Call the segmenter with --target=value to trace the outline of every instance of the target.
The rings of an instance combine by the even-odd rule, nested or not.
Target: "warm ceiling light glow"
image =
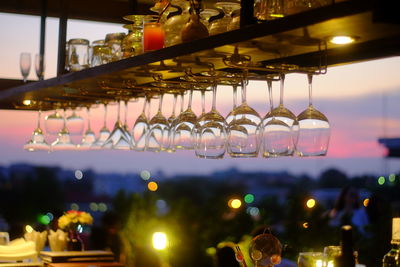
[[[27,99],[25,100],[23,100],[23,104],[27,106],[31,105],[31,100]]]
[[[334,44],[342,45],[351,43],[355,41],[355,38],[350,36],[334,36],[329,39],[329,43],[330,42]]]

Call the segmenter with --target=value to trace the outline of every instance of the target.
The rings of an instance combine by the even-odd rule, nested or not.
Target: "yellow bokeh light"
[[[363,203],[364,207],[367,207],[369,204],[370,200],[371,199],[368,198],[364,199]]]
[[[242,204],[241,200],[237,199],[232,199],[230,202],[230,207],[234,209],[236,209],[240,208]]]
[[[307,229],[309,226],[308,222],[304,222],[306,223],[303,223],[302,227],[303,225],[303,228]]]
[[[338,44],[340,45],[347,44],[351,43],[355,41],[355,38],[350,36],[335,36],[331,38],[330,37],[329,41],[334,44]]]
[[[323,261],[319,259],[317,260],[316,261],[316,267],[323,267]]]
[[[310,199],[307,200],[306,205],[309,209],[310,207],[310,209],[315,207],[316,203],[315,199],[310,198]]]
[[[167,246],[167,235],[165,233],[161,232],[155,232],[153,235],[152,242],[153,240],[153,247],[158,250],[162,250],[166,248]]]
[[[32,103],[31,100],[27,99],[25,100],[23,100],[23,104],[27,106],[28,106]]]
[[[153,182],[149,182],[148,185],[148,189],[151,191],[156,191],[158,189],[158,185],[157,183],[152,181]]]
[[[29,233],[33,232],[34,228],[33,230],[32,226],[28,225],[26,225],[25,230],[28,234]]]

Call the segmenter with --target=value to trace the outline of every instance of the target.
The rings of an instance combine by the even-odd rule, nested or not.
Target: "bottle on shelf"
[[[354,267],[356,263],[355,257],[354,254],[353,245],[352,226],[348,225],[344,225],[341,229],[341,253],[335,258],[334,265],[336,267]]]
[[[384,256],[382,261],[383,263],[382,267],[400,267],[400,217],[396,217],[398,218],[393,218],[392,223],[392,238],[391,242],[392,246],[391,250]]]

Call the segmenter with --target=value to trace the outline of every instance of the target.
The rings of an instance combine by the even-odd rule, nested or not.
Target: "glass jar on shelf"
[[[69,71],[79,71],[89,67],[89,41],[86,39],[70,39],[68,42],[68,50],[67,48],[68,56],[68,67]]]
[[[122,59],[122,42],[126,35],[125,33],[110,33],[106,35],[105,39],[105,43],[111,50],[111,61],[116,61]]]
[[[91,49],[91,57],[90,66],[93,67],[108,63],[111,61],[111,49],[110,47],[106,45],[104,40],[97,40],[92,42]]]

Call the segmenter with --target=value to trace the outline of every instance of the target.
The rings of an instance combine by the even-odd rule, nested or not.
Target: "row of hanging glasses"
[[[159,91],[147,91],[143,103],[142,112],[135,120],[132,127],[128,127],[128,107],[129,97],[117,100],[118,109],[116,121],[112,130],[107,128],[107,112],[110,102],[104,101],[104,116],[103,125],[97,136],[91,128],[90,106],[86,106],[87,118],[86,128],[84,119],[76,113],[76,109],[72,109],[72,114],[67,117],[66,106],[61,114],[57,109],[46,117],[44,121],[45,131],[41,130],[41,113],[39,109],[37,127],[34,131],[31,138],[24,146],[27,151],[90,150],[108,149],[163,152],[174,152],[178,150],[194,150],[196,157],[214,159],[223,158],[226,154],[235,158],[247,158],[261,156],[265,158],[297,155],[298,156],[321,156],[326,155],[328,147],[330,134],[330,126],[326,116],[314,108],[312,101],[312,73],[307,73],[309,96],[309,103],[307,108],[297,116],[283,105],[285,73],[265,76],[269,98],[269,111],[263,118],[255,110],[248,105],[246,99],[248,79],[246,71],[238,75],[220,71],[212,71],[196,75],[182,77],[182,82],[157,81],[153,85]],[[217,89],[219,84],[233,86],[233,108],[226,117],[221,115],[216,106]],[[192,109],[193,90],[201,90],[201,115],[196,115]],[[165,94],[173,94],[173,102],[171,114],[168,118],[163,114],[163,103]],[[277,107],[273,106],[272,82],[280,82],[280,101]],[[211,111],[205,112],[205,93],[212,91],[212,100]],[[151,103],[154,99],[158,99],[158,110],[154,116],[150,117]],[[47,143],[45,134],[50,135],[57,135],[57,139],[51,144]],[[71,135],[83,135],[81,141],[75,144],[71,141]],[[171,90],[177,84],[184,84],[185,90]],[[237,88],[241,88],[241,103],[237,104]],[[184,106],[184,91],[188,92],[186,110]],[[125,106],[124,122],[121,118],[121,105]],[[177,116],[175,112],[178,101],[180,97],[180,111]]]

